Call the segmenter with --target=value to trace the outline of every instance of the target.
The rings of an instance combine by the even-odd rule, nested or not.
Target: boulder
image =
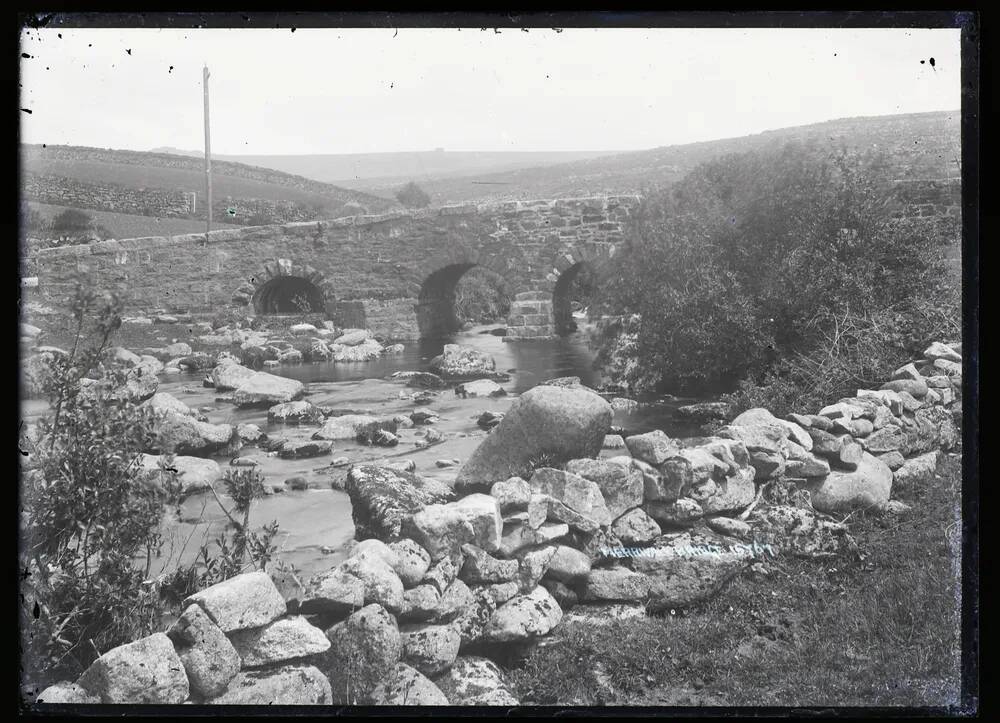
[[[363,555],[347,559],[339,566],[344,572],[362,581],[365,605],[376,603],[383,607],[391,613],[398,614],[403,605],[403,584],[399,577],[389,563],[382,558],[375,555]]]
[[[465,582],[473,584],[486,584],[510,582],[517,576],[519,568],[518,562],[514,560],[505,560],[497,559],[475,545],[469,544],[461,545],[461,550],[464,555],[464,562],[459,574]]]
[[[330,643],[323,631],[309,623],[307,619],[301,616],[293,616],[283,618],[262,627],[231,633],[229,637],[240,657],[244,668],[264,666],[325,652],[329,649]]]
[[[346,346],[335,343],[330,347],[334,361],[340,363],[351,363],[372,361],[381,357],[384,353],[384,349],[380,343],[374,339],[369,338],[356,345],[350,346]]]
[[[393,673],[384,681],[379,684],[370,694],[374,705],[399,706],[449,706],[449,700],[433,682],[416,669],[404,663],[399,663]]]
[[[611,532],[627,545],[641,545],[650,543],[661,534],[661,529],[657,522],[640,507],[629,511],[614,521],[611,527]]]
[[[35,702],[42,704],[97,704],[101,703],[100,697],[87,691],[76,683],[65,681],[60,681],[44,689],[37,697]]]
[[[570,460],[566,466],[566,471],[591,481],[597,485],[601,492],[612,520],[617,518],[629,510],[639,507],[643,501],[644,482],[642,472],[637,469],[604,460],[586,459]]]
[[[370,333],[364,329],[344,329],[341,334],[333,340],[332,343],[350,347],[356,346],[361,344],[370,338]]]
[[[411,539],[403,539],[389,544],[389,548],[396,556],[396,563],[393,567],[405,587],[411,587],[418,584],[423,578],[430,566],[431,562],[430,554],[422,547]]]
[[[430,584],[437,588],[440,593],[444,594],[456,579],[458,574],[458,567],[456,562],[450,557],[445,557],[432,565],[425,574],[422,580],[423,583]]]
[[[240,672],[232,682],[227,692],[206,702],[206,704],[256,706],[283,705],[289,706],[300,705],[329,705],[334,702],[330,682],[327,678],[317,667],[310,665],[291,665],[282,667]]]
[[[298,459],[315,457],[325,455],[330,453],[332,449],[332,442],[326,441],[305,441],[301,442],[286,442],[284,446],[277,452],[281,459]]]
[[[498,553],[504,557],[510,557],[524,548],[548,543],[559,539],[569,534],[569,527],[566,523],[546,522],[533,529],[527,522],[517,521],[503,525],[503,532]]]
[[[402,609],[397,617],[401,621],[429,621],[437,615],[441,606],[441,593],[435,585],[429,584],[420,584],[410,589],[404,590]]]
[[[961,354],[953,348],[939,342],[934,342],[924,351],[923,356],[932,362],[941,359],[961,364],[962,360]]]
[[[708,517],[705,521],[709,529],[721,535],[743,539],[748,537],[753,529],[747,522],[729,517],[720,516],[718,517]]]
[[[519,700],[515,697],[505,674],[494,662],[486,658],[474,656],[462,656],[457,659],[448,672],[434,681],[451,705],[488,706],[516,706],[520,704]]]
[[[214,424],[200,421],[191,416],[168,410],[157,416],[154,424],[153,437],[153,450],[184,455],[188,454],[203,455],[230,450],[240,443],[233,426],[229,424]]]
[[[903,485],[910,485],[923,482],[927,482],[933,479],[937,469],[939,452],[933,451],[906,460],[894,473],[894,482]]]
[[[591,561],[589,556],[582,552],[566,545],[557,545],[548,562],[546,575],[561,582],[570,583],[584,579],[588,576],[591,570]]]
[[[188,698],[190,690],[184,666],[168,636],[163,633],[156,633],[131,643],[117,647],[105,653],[90,665],[78,680],[78,684],[90,693],[99,697],[103,704],[180,704]]]
[[[506,513],[515,510],[523,510],[527,508],[532,495],[532,489],[528,482],[519,477],[512,477],[508,479],[495,482],[490,489],[490,494],[497,499],[498,504],[502,513]]]
[[[245,382],[255,375],[254,371],[240,364],[228,360],[216,366],[211,373],[211,377],[214,387],[218,391],[229,391],[237,389]]]
[[[238,575],[223,581],[190,596],[183,601],[184,607],[194,604],[200,605],[214,622],[226,633],[265,625],[284,615],[287,610],[285,601],[266,572],[258,571]]]
[[[834,470],[824,478],[808,481],[804,486],[811,494],[812,507],[820,511],[830,513],[848,512],[855,509],[873,507],[885,502],[889,499],[894,474],[885,463],[865,451],[855,471],[846,471]]]
[[[222,694],[240,669],[241,661],[239,654],[229,639],[198,605],[192,605],[187,608],[167,632],[184,666],[189,682],[191,694],[201,698],[209,698]]]
[[[752,530],[753,545],[751,549],[755,555],[773,556],[779,552],[807,558],[821,558],[844,554],[854,546],[846,525],[829,520],[812,510],[785,505],[770,505],[763,508],[755,509],[749,520]]]
[[[475,490],[486,491],[495,482],[515,476],[529,476],[532,468],[541,457],[551,464],[560,464],[575,458],[596,456],[610,425],[613,414],[609,404],[597,394],[582,387],[570,388],[539,386],[527,391],[516,400],[499,425],[476,449],[460,470],[455,481],[455,490],[460,493]]]
[[[596,483],[572,473],[548,467],[542,467],[535,470],[529,481],[533,492],[546,495],[599,526],[608,526],[613,519],[609,511],[600,488]],[[552,515],[554,508],[550,502],[549,514]]]
[[[365,586],[361,579],[340,566],[329,571],[315,575],[308,580],[301,594],[298,612],[305,614],[339,615],[359,609],[365,605]]]
[[[544,587],[538,586],[528,594],[516,596],[499,607],[492,615],[484,631],[484,639],[490,642],[506,642],[530,640],[549,633],[562,619],[562,611],[557,602]]]
[[[676,455],[680,449],[680,445],[660,430],[656,430],[643,434],[630,436],[625,438],[625,443],[632,456],[654,467],[658,467],[668,459]]]
[[[490,431],[499,425],[505,415],[501,413],[486,410],[481,413],[477,420],[477,426],[485,431]]]
[[[177,481],[181,484],[181,495],[186,495],[212,487],[216,481],[220,480],[223,476],[221,468],[214,460],[191,456],[182,456],[178,455],[173,457],[171,469],[177,474]],[[142,454],[140,460],[141,468],[153,474],[161,488],[166,489],[167,483],[166,475],[171,473],[161,469],[160,464],[161,456],[156,455]]]
[[[898,393],[905,392],[917,399],[922,399],[927,393],[928,388],[926,383],[923,379],[919,380],[909,379],[898,379],[889,381],[881,386],[879,390],[885,390],[894,391]]]
[[[662,525],[675,526],[686,526],[694,524],[703,514],[702,506],[695,500],[687,497],[683,497],[671,502],[653,500],[644,504],[644,510],[649,516]]]
[[[504,396],[508,393],[502,387],[492,380],[486,379],[473,380],[459,385],[455,388],[455,394],[463,399],[471,397],[497,397]]]
[[[233,394],[233,400],[237,406],[272,406],[276,404],[293,401],[301,397],[305,392],[305,386],[300,381],[274,375],[264,372],[255,372],[252,376],[248,377],[242,381]]]
[[[438,481],[416,475],[373,465],[360,465],[350,468],[344,488],[350,499],[356,539],[373,537],[387,542],[399,539],[401,524],[404,516],[420,511],[427,505],[448,502],[454,499],[454,494],[448,486]]]
[[[441,355],[434,358],[430,364],[430,371],[447,380],[454,380],[497,379],[507,375],[497,375],[495,362],[492,356],[470,347],[454,344],[446,344]]]
[[[634,570],[649,577],[648,609],[655,612],[687,607],[703,602],[718,593],[725,584],[750,564],[750,557],[732,549],[731,541],[714,533],[693,531],[672,535],[665,535],[656,541],[653,547],[646,550],[648,554],[631,558],[630,563]]]
[[[458,626],[454,624],[439,625],[424,623],[401,625],[399,632],[402,645],[402,661],[427,676],[432,677],[439,675],[452,666],[458,656],[461,640]]]
[[[534,589],[545,574],[556,552],[556,547],[551,544],[523,551],[517,553],[518,566],[517,591],[524,593]],[[498,604],[503,604],[508,598],[503,600],[497,599]]]
[[[187,405],[168,393],[164,392],[157,392],[148,400],[141,405],[150,409],[156,416],[163,416],[170,412],[188,416],[196,416],[196,412]]]
[[[372,692],[393,673],[402,656],[402,643],[396,619],[378,604],[371,604],[359,610],[326,631],[331,646],[325,657],[322,667],[329,678],[333,694],[333,702],[340,704],[366,704],[372,702]]]
[[[462,615],[473,603],[473,596],[469,588],[462,580],[454,579],[450,585],[442,592],[440,602],[432,620],[437,623],[441,623],[454,621]]]
[[[290,424],[311,423],[320,423],[323,418],[322,410],[308,401],[295,401],[275,405],[268,409],[267,418],[269,423],[286,423]]]
[[[445,557],[457,556],[463,543],[471,543],[488,552],[499,550],[502,528],[502,520],[497,500],[489,495],[475,493],[452,503],[428,505],[402,521],[402,534],[412,538],[430,553],[432,561],[438,561]]]
[[[354,440],[363,438],[369,440],[375,432],[381,430],[395,433],[399,424],[393,419],[360,414],[348,414],[328,418],[320,429],[312,435],[312,439],[325,440]]]
[[[592,570],[582,591],[582,599],[590,601],[644,601],[649,594],[650,581],[647,576],[622,567],[611,567]]]

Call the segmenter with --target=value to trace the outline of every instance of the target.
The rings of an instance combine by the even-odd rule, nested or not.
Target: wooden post
[[[212,189],[211,166],[210,128],[209,115],[209,87],[208,83],[210,75],[206,64],[203,71],[204,105],[205,152],[206,192],[206,217],[207,221],[206,226],[206,233],[211,232],[212,210]]]

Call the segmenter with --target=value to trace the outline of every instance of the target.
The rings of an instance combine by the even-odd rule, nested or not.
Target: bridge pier
[[[541,291],[530,291],[516,294],[511,306],[507,322],[507,334],[505,339],[509,341],[520,341],[553,338],[556,334],[553,312],[553,297],[551,292]]]

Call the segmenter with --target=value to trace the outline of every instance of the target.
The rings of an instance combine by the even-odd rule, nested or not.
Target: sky
[[[562,29],[378,29],[102,29],[42,28],[22,31],[21,109],[21,142],[148,150],[164,146],[192,150],[204,149],[202,66],[209,65],[212,154],[286,154],[421,151],[580,151],[633,150],[738,136],[837,118],[960,109],[960,30],[943,29]]]

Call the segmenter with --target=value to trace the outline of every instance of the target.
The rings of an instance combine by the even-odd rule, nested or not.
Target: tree
[[[429,206],[431,202],[430,196],[421,188],[416,183],[411,181],[400,189],[396,194],[396,198],[400,203],[409,208],[423,208]]]
[[[68,208],[54,217],[51,223],[51,230],[60,237],[75,237],[83,235],[92,230],[93,224],[93,220],[91,216],[81,210],[72,208]]]
[[[720,388],[741,379],[762,377],[782,360],[817,349],[829,336],[831,323],[847,314],[862,320],[923,297],[934,298],[929,290],[937,276],[941,244],[948,241],[930,227],[905,227],[889,218],[884,180],[870,166],[842,153],[824,156],[792,142],[775,151],[726,156],[699,166],[673,188],[649,194],[631,220],[624,253],[618,258],[612,281],[605,289],[611,307],[621,314],[638,314],[632,380],[682,391]],[[610,344],[604,356],[614,356]]]

